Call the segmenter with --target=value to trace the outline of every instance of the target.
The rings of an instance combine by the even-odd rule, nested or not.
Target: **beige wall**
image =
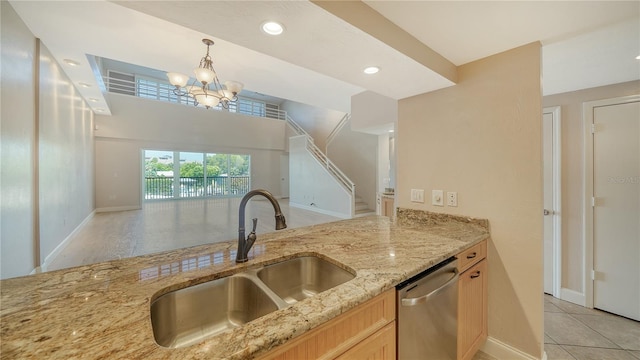
[[[351,129],[357,131],[369,132],[380,134],[380,130],[385,131],[390,129],[394,129],[397,122],[398,110],[398,101],[378,94],[370,90],[351,96]]]
[[[542,261],[542,193],[541,130],[542,108],[540,75],[541,51],[539,42],[528,45],[461,66],[458,70],[459,82],[456,86],[406,99],[400,100],[397,137],[398,181],[396,203],[401,207],[458,214],[489,219],[492,237],[489,247],[489,336],[538,358],[542,356],[543,332]],[[432,188],[458,192],[458,207],[434,207],[429,201]],[[410,202],[409,193],[412,188],[425,189],[425,204]]]
[[[585,278],[583,261],[584,239],[584,223],[583,219],[584,201],[584,129],[582,113],[582,106],[584,102],[618,97],[636,94],[640,94],[640,81],[633,81],[624,83],[547,96],[543,98],[543,107],[561,106],[562,140],[561,150],[562,156],[562,242],[562,288],[572,290],[584,296],[583,282]]]
[[[38,266],[45,265],[48,258],[81,223],[93,213],[94,171],[93,114],[44,45],[38,42],[7,2],[3,0],[2,5],[2,199],[2,235],[1,239],[2,261],[2,278],[27,275]]]
[[[96,207],[98,211],[107,211],[141,208],[142,160],[141,153],[143,149],[218,153],[247,154],[251,156],[252,188],[265,188],[277,196],[281,194],[280,175],[280,156],[286,151],[285,131],[286,125],[284,121],[184,106],[179,106],[169,103],[110,93],[108,96],[113,116],[96,116],[96,147]]]

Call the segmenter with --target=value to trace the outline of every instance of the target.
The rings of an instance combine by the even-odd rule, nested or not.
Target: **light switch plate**
[[[411,189],[411,201],[414,202],[424,203],[424,189]]]
[[[457,192],[447,192],[447,206],[453,207],[457,207]]]
[[[439,206],[444,206],[444,198],[443,200],[444,195],[443,194],[443,190],[432,190],[432,205]]]

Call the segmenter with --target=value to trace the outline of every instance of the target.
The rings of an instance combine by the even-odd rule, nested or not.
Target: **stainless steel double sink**
[[[302,256],[259,268],[249,270],[226,277],[170,292],[159,297],[152,302],[150,312],[155,341],[161,346],[173,348],[188,346],[225,331],[242,325],[277,310],[282,309],[306,298],[344,283],[354,278],[354,274],[328,261],[316,256]]]

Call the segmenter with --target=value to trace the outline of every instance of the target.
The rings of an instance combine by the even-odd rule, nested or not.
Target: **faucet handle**
[[[255,233],[257,226],[258,218],[254,218],[252,219],[253,223],[253,227],[252,232]]]

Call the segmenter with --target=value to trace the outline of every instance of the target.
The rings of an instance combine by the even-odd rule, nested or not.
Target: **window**
[[[144,169],[145,177],[143,181],[145,200],[177,198],[229,197],[242,196],[248,192],[251,186],[250,167],[250,155],[182,152],[150,150],[144,150]]]
[[[163,101],[183,104],[193,106],[195,103],[194,99],[188,96],[180,96],[173,94],[174,86],[168,82],[154,78],[108,70],[108,75],[105,79],[108,91],[116,93]],[[268,104],[262,101],[238,96],[238,100],[234,102],[230,102],[228,111],[248,115],[262,117],[266,117],[283,120],[285,119],[285,112],[280,110],[278,104]],[[223,110],[223,106],[219,105],[213,109],[219,110]]]

